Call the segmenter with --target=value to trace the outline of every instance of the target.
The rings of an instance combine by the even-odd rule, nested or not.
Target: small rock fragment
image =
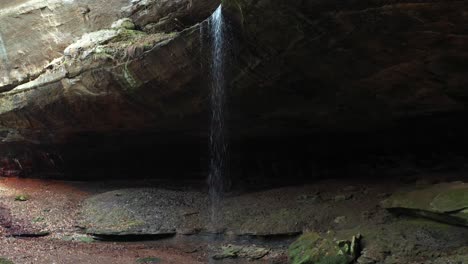
[[[29,200],[30,199],[29,195],[18,195],[15,197],[15,201],[19,201],[24,202]]]
[[[257,260],[262,258],[269,254],[270,250],[265,248],[257,247],[255,245],[251,246],[244,246],[228,245],[221,248],[221,252],[218,253],[213,256],[213,259],[218,260],[232,258],[245,258],[251,260]]]
[[[334,223],[339,224],[345,223],[346,221],[346,217],[344,216],[339,216],[334,219]]]
[[[343,194],[335,196],[334,201],[337,202],[345,201],[350,199],[354,196],[351,194]]]
[[[135,29],[135,25],[131,19],[127,18],[123,18],[113,23],[111,26],[112,29],[119,29],[121,28],[126,29],[133,30]]]

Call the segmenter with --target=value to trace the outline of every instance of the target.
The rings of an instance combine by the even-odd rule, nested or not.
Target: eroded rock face
[[[139,0],[131,2],[133,3],[123,9],[124,15],[129,17],[134,20],[137,26],[143,29],[147,32],[167,32],[178,31],[206,19],[219,4],[219,1],[193,0]]]
[[[120,15],[120,9],[128,4],[128,0],[94,1],[68,1],[56,0],[50,1],[30,0],[28,1],[9,1],[1,7],[0,14],[0,91],[9,90],[19,83],[24,82],[36,77],[50,61],[62,55],[65,48],[84,33],[98,30],[110,26],[112,22],[118,19]]]
[[[191,125],[173,121],[180,119],[186,115],[195,116],[204,108],[196,97],[206,97],[207,89],[198,90],[196,83],[200,75],[199,50],[200,37],[198,27],[191,24],[184,27],[182,32],[172,32],[166,33],[153,31],[148,34],[140,30],[136,30],[132,20],[127,18],[116,21],[120,11],[120,7],[113,18],[94,24],[93,29],[84,27],[77,33],[75,29],[65,28],[59,32],[66,34],[68,29],[74,33],[49,48],[63,52],[63,56],[59,53],[40,55],[45,58],[39,62],[34,60],[34,54],[22,55],[16,59],[28,57],[34,70],[23,68],[33,80],[29,81],[24,77],[5,78],[4,92],[0,94],[1,105],[0,113],[1,141],[5,143],[24,144],[23,154],[8,156],[8,164],[14,164],[16,158],[20,163],[31,163],[31,160],[20,158],[36,145],[46,145],[66,142],[69,135],[85,131],[93,133],[122,130],[141,131],[163,129],[173,129]],[[5,9],[6,14],[27,8],[31,9],[35,6],[28,2],[24,5],[20,5]],[[58,12],[62,12],[60,8],[73,8],[75,4],[57,2],[51,16]],[[187,6],[183,14],[198,17],[204,16]],[[165,3],[169,10],[159,10],[158,15],[168,15],[172,11],[170,3]],[[22,42],[15,40],[16,45],[44,45],[49,44],[30,42]],[[175,94],[186,98],[177,98],[178,104],[166,99],[173,98]],[[204,5],[213,6],[214,1],[205,1]],[[70,21],[76,28],[81,26],[75,21]],[[30,20],[22,20],[22,24],[29,24]],[[152,14],[146,14],[147,19],[151,18]],[[36,20],[37,25],[44,24]],[[154,18],[155,23],[160,18]],[[78,38],[84,32],[89,32]],[[71,43],[74,38],[77,42]],[[187,90],[190,85],[193,89]],[[203,10],[204,13],[212,11]]]
[[[108,1],[71,1],[55,0],[51,1],[35,0],[27,1],[10,1],[6,4],[2,4],[0,12],[0,21],[2,25],[0,29],[0,91],[10,90],[17,85],[36,78],[51,61],[63,55],[64,49],[84,34],[104,29],[110,28],[112,23],[122,17],[130,16],[138,22],[136,26],[143,27],[150,23],[158,24],[162,19],[169,20],[174,23],[183,17],[190,17],[184,25],[180,24],[176,27],[171,27],[167,32],[180,31],[206,18],[217,5],[216,1],[165,1],[161,0],[145,1],[114,0]],[[152,33],[160,32],[161,30],[152,29]],[[140,22],[140,17],[144,17],[145,22]]]
[[[372,131],[377,128],[389,126],[407,118],[419,119],[435,114],[464,113],[466,102],[466,57],[468,13],[466,1],[417,2],[381,1],[273,1],[225,0],[223,4],[229,28],[225,75],[229,97],[229,126],[234,138],[278,137],[302,135],[307,137],[313,133]],[[87,2],[40,1],[16,2],[5,7],[0,14],[0,21],[6,21],[0,29],[3,39],[4,52],[0,49],[4,75],[0,103],[0,138],[5,142],[50,145],[66,143],[69,138],[82,132],[104,134],[117,131],[123,134],[139,131],[161,135],[161,142],[176,135],[198,141],[207,138],[209,125],[209,65],[210,61],[209,24],[205,20],[219,3],[210,0],[188,1],[145,0],[128,2],[116,0],[112,3],[99,1]],[[39,28],[22,40],[18,33],[32,31],[23,27],[31,24]],[[120,17],[128,17],[135,26],[112,24]]]
[[[66,56],[54,62],[46,72],[34,81],[18,86],[13,90],[0,95],[1,104],[2,126],[11,127],[24,131],[51,129],[55,131],[103,130],[117,128],[135,128],[154,127],[156,118],[161,123],[170,115],[194,114],[193,108],[185,107],[169,106],[175,110],[163,109],[156,101],[163,102],[164,97],[161,93],[168,96],[172,93],[185,92],[181,90],[199,74],[195,59],[190,58],[188,54],[197,52],[198,43],[197,28],[192,28],[180,33],[147,35],[139,31],[123,29],[115,30],[105,30],[86,35],[80,41],[66,48]],[[190,98],[185,102],[181,100],[181,104],[192,104],[194,98]],[[187,69],[185,78],[179,78],[182,69]],[[101,111],[96,109],[102,107]]]
[[[448,112],[465,110],[465,88],[468,81],[466,74],[466,54],[467,35],[466,26],[468,22],[466,2],[434,1],[384,1],[273,1],[225,0],[225,5],[237,18],[250,45],[249,52],[242,52],[242,70],[234,79],[232,91],[246,96],[244,100],[234,101],[235,107],[245,111],[239,118],[255,115],[259,121],[277,123],[283,121],[285,127],[302,126],[306,130],[365,130],[388,124],[399,119]]]

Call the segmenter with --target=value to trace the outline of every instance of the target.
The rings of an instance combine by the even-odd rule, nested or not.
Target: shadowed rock
[[[461,182],[454,182],[434,185],[427,188],[413,190],[405,192],[396,193],[382,203],[384,207],[391,211],[416,216],[433,219],[437,221],[464,226],[468,226],[468,185]]]

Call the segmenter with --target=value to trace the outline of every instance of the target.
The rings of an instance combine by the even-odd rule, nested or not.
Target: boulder
[[[285,189],[278,189],[274,190],[227,197],[222,201],[222,205],[216,213],[216,217],[223,220],[212,224],[213,208],[209,207],[209,198],[207,194],[198,192],[166,190],[151,188],[137,188],[133,189],[125,189],[96,195],[86,200],[81,211],[82,219],[82,226],[86,228],[88,233],[100,236],[108,236],[174,234],[193,234],[203,232],[209,233],[216,232],[240,236],[273,237],[295,236],[302,233],[305,228],[314,223],[316,204],[296,200],[297,195],[305,194],[305,190]]]
[[[433,221],[429,219],[415,218],[400,218],[385,224],[374,225],[370,224],[364,224],[349,230],[337,231],[336,237],[348,237],[358,231],[362,234],[362,238],[361,242],[362,250],[356,262],[360,264],[373,264],[380,263],[384,264],[399,263],[427,263],[447,254],[453,255],[464,254],[466,251],[468,229],[464,227],[450,225]]]
[[[202,224],[198,222],[198,216],[202,207],[208,203],[206,196],[200,193],[192,192],[181,192],[151,189],[125,189],[106,193],[89,198],[84,203],[82,212],[83,224],[87,229],[87,233],[101,237],[112,236],[127,236],[170,235],[176,234],[177,231],[182,232],[190,228],[197,229]]]
[[[332,264],[348,264],[355,260],[359,253],[359,245],[360,235],[355,236],[354,235],[350,241],[342,240],[337,241],[328,236],[324,237],[315,232],[311,232],[303,235],[289,247],[289,257],[292,264],[323,264],[327,263]]]
[[[453,182],[451,183],[443,183],[424,188],[399,192],[394,194],[386,200],[382,202],[383,207],[393,212],[428,218],[446,223],[465,226],[468,226],[468,184],[461,182]]]

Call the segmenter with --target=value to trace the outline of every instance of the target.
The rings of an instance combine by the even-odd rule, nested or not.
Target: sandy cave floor
[[[227,241],[214,242],[196,236],[169,238],[151,241],[129,242],[105,242],[93,240],[85,234],[78,220],[80,206],[85,199],[97,194],[129,187],[149,186],[149,182],[70,182],[49,180],[12,178],[0,178],[0,257],[8,259],[17,264],[28,263],[40,264],[45,263],[105,263],[120,264],[141,263],[142,258],[155,257],[162,263],[188,264],[193,263],[208,263],[213,245],[221,245]],[[357,226],[383,226],[396,221],[395,217],[379,207],[379,202],[397,189],[407,185],[431,184],[437,181],[449,181],[464,178],[465,173],[445,175],[438,174],[426,175],[403,183],[399,180],[374,182],[366,180],[334,180],[319,182],[305,186],[291,187],[267,191],[274,195],[283,194],[287,196],[293,196],[302,192],[320,193],[322,200],[316,207],[314,221],[308,228],[319,232],[351,230]],[[261,244],[268,244],[275,249],[273,254],[257,261],[245,261],[245,263],[287,263],[287,247],[294,238],[287,238],[273,242],[250,240],[242,243]],[[16,237],[22,234],[41,234],[42,231],[48,231],[48,235],[41,237]],[[221,263],[243,263],[243,260],[226,260]],[[21,195],[27,196],[27,201],[18,201],[14,199]],[[159,183],[150,183],[156,187],[164,187]],[[249,194],[255,199],[255,193]],[[336,199],[339,195],[344,199]],[[441,255],[435,252],[436,257]]]

